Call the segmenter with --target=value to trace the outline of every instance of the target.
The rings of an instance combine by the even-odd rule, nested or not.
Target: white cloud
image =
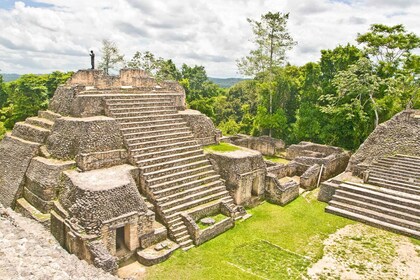
[[[114,40],[129,59],[134,52],[147,50],[165,58],[171,58],[179,65],[183,63],[204,65],[210,76],[226,77],[237,76],[235,60],[247,54],[253,45],[249,41],[252,35],[251,30],[246,18],[259,19],[261,14],[271,11],[290,12],[289,31],[298,44],[288,55],[291,63],[301,65],[307,62],[319,60],[320,49],[333,48],[339,44],[355,43],[356,34],[366,32],[372,23],[381,23],[390,25],[403,23],[410,32],[420,33],[420,2],[413,0],[357,0],[351,1],[335,0],[301,0],[297,1],[253,0],[193,0],[175,1],[117,0],[111,1],[87,0],[36,0],[35,2],[52,5],[45,7],[28,7],[22,2],[16,2],[14,8],[9,10],[0,9],[0,25],[2,29],[0,36],[0,69],[5,73],[38,73],[56,70],[75,70],[89,67],[88,50],[93,47],[98,57],[102,39]]]

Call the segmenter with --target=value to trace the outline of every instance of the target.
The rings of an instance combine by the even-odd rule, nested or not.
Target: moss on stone
[[[205,151],[209,152],[213,151],[218,152],[231,152],[239,150],[241,150],[241,148],[237,146],[232,145],[228,143],[221,143],[217,145],[213,145],[205,146],[204,149]]]

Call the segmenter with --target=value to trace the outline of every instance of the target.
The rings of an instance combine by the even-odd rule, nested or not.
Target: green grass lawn
[[[232,145],[228,143],[225,143],[221,142],[220,144],[214,145],[209,145],[204,147],[204,150],[207,151],[212,152],[210,151],[223,152],[230,152],[238,150],[242,149],[241,148],[237,146]]]
[[[193,248],[186,252],[179,250],[167,261],[147,269],[146,279],[301,279],[310,265],[322,257],[323,251],[322,241],[338,229],[354,222],[337,216],[328,214],[323,211],[327,204],[316,201],[316,193],[312,192],[305,197],[300,197],[285,207],[281,207],[273,204],[265,203],[248,211],[254,216],[243,222],[238,222],[234,228],[198,247]]]
[[[284,158],[282,158],[274,156],[263,156],[265,160],[267,160],[277,163],[281,163],[286,164],[290,162],[290,161]]]

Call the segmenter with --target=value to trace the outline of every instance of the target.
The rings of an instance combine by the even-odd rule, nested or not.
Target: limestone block
[[[95,266],[104,270],[111,273],[116,273],[118,266],[117,259],[109,253],[109,252],[104,244],[101,240],[96,240],[87,243],[87,247],[93,259],[93,263]]]
[[[285,205],[299,196],[299,185],[296,181],[291,180],[283,184],[280,183],[274,174],[268,173],[266,177],[266,198],[269,202],[283,206]]]
[[[321,168],[318,164],[314,164],[303,173],[300,177],[300,187],[306,190],[311,190],[316,188],[317,182],[319,175],[319,173]]]
[[[82,87],[72,86],[74,87],[64,86],[63,85],[58,87],[54,95],[49,104],[49,110],[50,110],[63,116],[69,116],[71,115],[72,105],[74,99],[79,91],[82,90]]]
[[[39,144],[22,140],[9,135],[7,135],[0,143],[0,203],[7,207],[11,207],[15,198],[19,198],[21,195],[22,189],[19,188],[23,185],[26,171],[30,163],[32,158],[38,154],[40,145]]]
[[[240,148],[242,149],[230,152],[222,152],[208,151],[207,155],[214,166],[221,176],[225,181],[227,189],[232,197],[233,197],[236,204],[246,205],[250,202],[252,198],[264,196],[264,189],[266,169],[266,165],[260,152],[244,148]]]
[[[89,117],[96,116],[105,115],[105,99],[102,97],[93,95],[89,96],[85,96],[81,95],[82,96],[77,96],[74,100],[71,105],[71,109],[70,114],[74,117]]]
[[[117,123],[115,119],[103,116],[96,116],[98,117],[80,118],[64,117],[57,119],[53,127],[51,135],[47,138],[47,147],[52,156],[59,159],[74,159],[77,154],[84,153],[100,152],[121,149],[123,146],[123,141]]]
[[[85,153],[78,154],[75,159],[76,161],[77,167],[84,171],[94,170],[95,169],[106,168],[127,163],[128,159],[128,152],[124,149],[118,149],[120,150],[115,150],[103,152]]]
[[[65,170],[70,169],[75,167],[75,161],[62,161],[54,159],[49,159],[41,157],[36,157],[32,159],[30,164],[26,173],[26,180],[25,185],[27,189],[44,200],[49,201],[55,199],[56,195],[56,190],[58,185],[61,172]]]
[[[191,129],[193,133],[195,140],[201,145],[207,145],[214,144],[218,143],[219,139],[218,138],[219,134],[213,123],[210,118],[198,111],[188,109],[190,110],[179,111],[179,113],[183,118],[183,119]]]

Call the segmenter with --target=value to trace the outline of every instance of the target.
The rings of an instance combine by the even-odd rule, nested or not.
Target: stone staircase
[[[124,94],[106,95],[107,114],[116,119],[120,126],[130,157],[131,163],[139,167],[141,174],[142,188],[148,199],[154,204],[156,212],[164,224],[168,227],[170,236],[185,249],[192,247],[193,243],[181,218],[181,213],[217,204],[223,201],[230,203],[234,203],[219,176],[213,169],[212,165],[206,158],[201,147],[196,142],[189,128],[172,104],[174,103],[170,96],[158,93],[146,94]]]
[[[342,216],[369,224],[378,227],[420,239],[420,157],[397,155],[393,157],[383,158],[374,163],[368,173],[367,184],[355,183],[349,182],[341,183],[326,208],[326,212]]]

